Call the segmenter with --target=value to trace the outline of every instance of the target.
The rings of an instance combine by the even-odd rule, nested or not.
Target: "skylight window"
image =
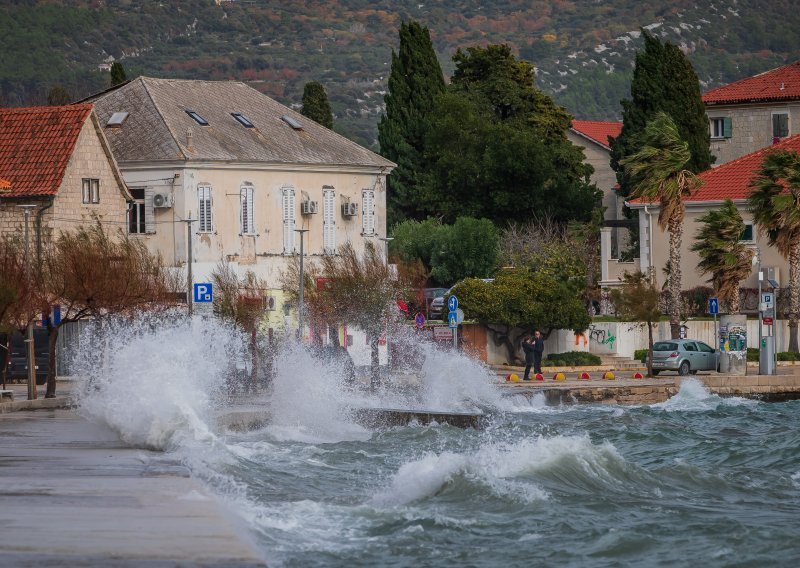
[[[242,125],[247,128],[254,128],[254,126],[250,120],[241,113],[235,112],[230,114]]]
[[[303,128],[302,124],[293,118],[287,115],[285,115],[280,118],[295,130],[302,130]]]
[[[191,110],[186,110],[185,112],[193,119],[199,124],[202,126],[208,126],[209,124],[203,117],[196,112]]]
[[[122,112],[114,112],[109,119],[107,123],[107,127],[114,128],[118,128],[122,126],[122,125],[129,115],[129,112],[120,111]]]

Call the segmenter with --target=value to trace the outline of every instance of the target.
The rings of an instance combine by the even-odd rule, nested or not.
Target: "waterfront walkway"
[[[0,563],[4,566],[74,566],[131,567],[204,566],[245,567],[266,565],[256,548],[247,541],[246,531],[200,483],[190,478],[187,469],[165,454],[126,447],[112,430],[88,422],[67,409],[34,410],[0,414]]]

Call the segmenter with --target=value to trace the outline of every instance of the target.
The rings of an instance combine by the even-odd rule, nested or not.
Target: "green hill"
[[[397,28],[403,19],[416,19],[431,29],[435,46],[446,73],[453,69],[449,58],[458,47],[490,43],[506,43],[537,67],[537,83],[579,119],[619,119],[619,100],[627,94],[631,68],[641,26],[685,48],[706,88],[760,72],[800,58],[800,11],[788,0],[714,0],[701,7],[696,1],[674,0],[665,8],[660,0],[500,0],[487,5],[477,0],[396,1],[382,0],[280,0],[155,2],[148,0],[38,1],[6,1],[0,9],[0,104],[11,106],[44,104],[49,88],[60,83],[77,99],[108,86],[108,72],[99,68],[114,58],[122,62],[131,77],[140,74],[169,77],[241,80],[287,104],[299,105],[305,81],[322,81],[328,92],[338,130],[363,144],[374,145],[392,48],[397,44]]]

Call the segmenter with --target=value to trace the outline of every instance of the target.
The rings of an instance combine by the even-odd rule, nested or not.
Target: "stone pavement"
[[[187,470],[162,453],[129,448],[109,429],[90,423],[65,408],[0,414],[0,566],[117,566],[121,567],[214,566],[236,567],[265,566],[264,560],[246,536],[246,529],[198,482],[190,478]]]

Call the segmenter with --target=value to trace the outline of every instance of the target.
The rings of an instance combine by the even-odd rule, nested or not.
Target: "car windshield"
[[[676,343],[668,342],[656,342],[653,346],[653,351],[674,351],[678,349],[678,345]]]

